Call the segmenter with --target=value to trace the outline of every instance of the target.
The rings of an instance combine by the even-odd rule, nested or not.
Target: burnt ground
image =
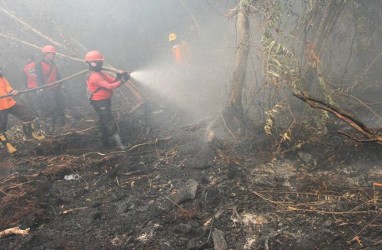
[[[213,234],[218,230],[223,232],[228,249],[380,249],[382,245],[381,187],[373,186],[373,182],[380,182],[382,177],[380,147],[363,144],[357,145],[340,137],[329,138],[324,144],[310,146],[276,159],[272,157],[273,149],[267,139],[259,136],[237,143],[222,139],[214,143],[206,143],[205,127],[192,125],[176,116],[181,110],[172,110],[163,107],[150,110],[151,121],[146,120],[148,113],[143,111],[127,117],[116,113],[125,140],[129,142],[129,149],[125,152],[100,148],[92,112],[88,112],[67,128],[57,132],[41,142],[30,141],[22,143],[16,126],[11,129],[12,139],[17,141],[19,152],[11,157],[1,148],[0,189],[0,230],[18,226],[22,229],[30,228],[29,235],[10,235],[0,239],[0,249],[214,249]],[[191,178],[198,182],[196,197],[177,204],[171,199]],[[71,176],[75,179],[67,180]]]

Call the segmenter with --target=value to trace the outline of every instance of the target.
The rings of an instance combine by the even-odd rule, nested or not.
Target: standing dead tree
[[[250,120],[244,115],[243,102],[243,91],[245,83],[248,65],[248,61],[250,50],[250,29],[249,18],[250,14],[256,11],[256,10],[252,4],[253,0],[241,0],[235,9],[230,10],[227,16],[231,18],[236,17],[236,24],[237,44],[236,46],[232,73],[230,77],[230,87],[225,107],[218,118],[213,121],[207,128],[207,140],[211,142],[216,139],[214,130],[212,129],[217,127],[219,122],[223,123],[226,130],[235,140],[237,135],[241,135],[246,131],[245,126],[248,122],[245,121]]]
[[[229,16],[231,17],[236,16],[236,22],[237,44],[235,52],[233,68],[232,74],[230,78],[230,87],[226,104],[223,114],[224,118],[225,118],[227,127],[231,130],[233,134],[237,134],[243,131],[246,118],[244,117],[243,106],[243,89],[245,82],[247,72],[248,60],[250,49],[250,32],[249,17],[253,10],[253,6],[251,5],[251,1],[245,0],[241,0],[237,8],[231,11]]]

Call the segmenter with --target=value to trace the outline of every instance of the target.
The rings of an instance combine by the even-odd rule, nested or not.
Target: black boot
[[[56,119],[57,122],[55,123],[56,125],[55,127],[60,130],[63,130],[65,126],[65,116],[58,116]]]
[[[111,148],[111,145],[108,139],[108,136],[106,135],[102,135],[101,138],[101,144],[102,148],[106,149]]]
[[[35,119],[31,124],[31,129],[33,138],[37,140],[41,140],[45,139],[45,132],[42,130],[41,129],[40,124],[38,119]]]
[[[32,122],[23,122],[22,124],[22,128],[25,136],[27,140],[31,140],[32,138]]]
[[[45,130],[47,134],[53,134],[55,130],[55,122],[52,118],[48,118],[46,121],[45,126]]]

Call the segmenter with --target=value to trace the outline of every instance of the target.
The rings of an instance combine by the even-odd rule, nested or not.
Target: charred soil
[[[0,239],[0,249],[214,249],[214,233],[223,231],[225,242],[230,249],[380,249],[382,242],[382,222],[379,196],[382,192],[382,188],[372,185],[382,179],[379,148],[372,145],[361,145],[357,147],[343,139],[329,142],[325,145],[306,147],[281,158],[274,158],[266,138],[259,137],[239,143],[233,143],[223,140],[218,143],[206,143],[205,131],[194,126],[182,126],[183,121],[176,120],[179,126],[148,126],[148,122],[142,119],[144,112],[136,117],[118,117],[122,133],[130,148],[125,151],[98,148],[97,130],[85,122],[92,122],[92,118],[85,117],[75,130],[65,129],[41,142],[18,143],[19,153],[9,156],[2,149],[0,192],[0,230],[15,227],[31,229],[27,235],[10,235]],[[196,196],[175,201],[176,194],[186,187],[190,179],[197,182]],[[174,113],[163,109],[155,111],[157,122],[174,124]]]

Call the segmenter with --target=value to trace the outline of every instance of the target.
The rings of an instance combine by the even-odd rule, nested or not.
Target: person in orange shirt
[[[51,87],[45,88],[41,93],[39,98],[40,102],[41,118],[43,119],[46,126],[46,131],[49,133],[54,133],[57,124],[61,128],[65,126],[65,112],[66,106],[64,96],[62,90],[62,85],[56,85]],[[55,61],[56,49],[53,45],[46,45],[40,50],[43,54],[43,60],[36,63],[35,67],[37,79],[37,83],[39,87],[46,85],[51,84],[61,79],[57,65]]]
[[[171,42],[173,46],[172,48],[173,56],[175,63],[179,65],[184,65],[190,63],[191,56],[188,44],[184,41],[178,41],[177,36],[175,33],[171,33],[170,35],[169,33],[169,42]]]
[[[29,55],[27,58],[27,62],[24,66],[23,71],[25,86],[28,89],[33,89],[38,87],[37,81],[37,77],[35,69],[36,65],[35,59],[33,55]],[[37,114],[36,115],[40,117],[41,115],[40,107],[38,98],[40,92],[33,91],[35,92],[30,92],[26,94],[27,103],[30,105]]]
[[[44,139],[45,137],[37,128],[36,124],[34,122],[35,118],[32,111],[26,107],[18,103],[11,96],[3,98],[0,98],[0,141],[6,148],[10,154],[17,152],[17,149],[8,141],[5,133],[7,128],[8,114],[12,114],[22,121],[23,125],[23,130],[27,138],[34,138],[38,140]],[[7,80],[3,75],[0,68],[0,96],[8,95],[12,95],[14,96],[18,95],[18,91],[13,89],[10,84]]]
[[[31,55],[26,58],[27,60],[27,61],[23,69],[24,74],[25,82],[26,87],[29,89],[37,88],[38,86],[37,81],[37,77],[35,69],[36,65],[35,59],[33,55]]]
[[[122,72],[117,73],[117,77],[115,78],[108,74],[102,72],[102,68],[104,59],[103,55],[99,51],[93,50],[95,51],[89,51],[85,56],[85,61],[88,65],[89,69],[89,73],[87,77],[87,88],[90,102],[99,117],[98,125],[101,136],[102,147],[110,147],[109,138],[113,139],[117,147],[123,151],[128,148],[124,145],[120,136],[116,122],[112,114],[111,107],[111,99],[113,95],[113,90],[127,82],[130,76],[128,72]]]

